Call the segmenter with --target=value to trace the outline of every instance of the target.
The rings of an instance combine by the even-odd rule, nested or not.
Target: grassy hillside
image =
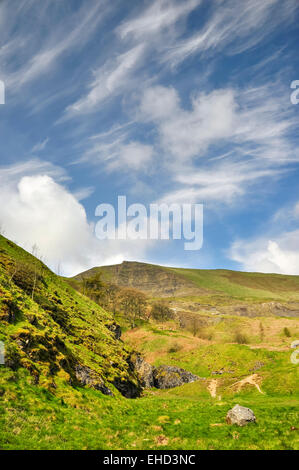
[[[167,268],[171,271],[183,276],[192,282],[197,286],[208,290],[215,293],[221,293],[233,298],[243,300],[289,300],[299,301],[299,276],[291,276],[275,274],[252,273],[224,270],[203,270],[189,269]]]
[[[130,351],[113,336],[113,317],[97,305],[71,288],[66,282],[54,274],[40,261],[5,238],[0,236],[0,341],[4,341],[6,353],[6,363],[14,370],[24,368],[29,371],[34,382],[44,386],[48,389],[55,389],[58,383],[62,385],[72,383],[77,385],[76,370],[80,366],[88,367],[92,372],[95,382],[102,383],[114,389],[113,384],[123,383],[132,388],[138,385],[129,365]]]

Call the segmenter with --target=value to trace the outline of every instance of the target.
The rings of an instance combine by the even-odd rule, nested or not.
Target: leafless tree
[[[147,306],[147,297],[141,292],[135,289],[131,288],[125,288],[120,291],[119,298],[119,307],[124,316],[127,318],[130,324],[131,328],[136,328],[136,320],[139,319],[145,318]]]

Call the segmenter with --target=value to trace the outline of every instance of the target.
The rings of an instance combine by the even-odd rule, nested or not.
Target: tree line
[[[111,311],[114,315],[119,314],[123,315],[129,323],[131,328],[135,328],[137,324],[138,320],[148,321],[152,318],[157,321],[166,321],[172,319],[174,314],[165,301],[159,301],[155,302],[150,305],[148,297],[142,292],[134,288],[120,287],[112,283],[103,281],[102,274],[99,272],[90,277],[82,277],[80,281],[80,289],[83,294],[89,297],[105,309]]]

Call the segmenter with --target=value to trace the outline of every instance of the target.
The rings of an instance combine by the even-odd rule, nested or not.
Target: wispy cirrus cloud
[[[190,14],[193,10],[201,4],[201,0],[190,0],[183,2],[164,0],[156,0],[146,9],[120,24],[115,31],[120,41],[115,43],[115,49],[120,51],[114,57],[108,58],[102,66],[92,72],[93,77],[87,88],[87,92],[76,101],[67,107],[64,118],[78,116],[97,111],[104,100],[117,97],[124,94],[128,95],[131,92],[141,87],[144,80],[142,76],[142,67],[147,60],[153,61],[153,53],[158,56],[160,49],[165,47],[164,43],[169,44],[179,33],[173,32],[173,28]],[[124,51],[124,43],[127,47]]]
[[[130,123],[113,128],[109,131],[90,138],[79,162],[98,166],[108,172],[117,171],[136,173],[140,177],[145,170],[167,175],[168,186],[175,186],[161,196],[161,200],[169,202],[208,201],[229,205],[260,186],[271,185],[290,171],[289,164],[298,162],[299,154],[296,144],[288,138],[290,132],[294,132],[299,125],[280,84],[271,83],[257,87],[217,89],[209,93],[193,93],[190,107],[183,106],[179,93],[174,87],[152,86],[142,91],[133,128]],[[154,138],[149,145],[132,138],[132,132],[142,123],[151,127]],[[155,155],[164,156],[156,161]],[[220,150],[224,145],[226,152]]]
[[[56,17],[58,6],[47,0],[41,4],[35,0],[30,2],[20,2],[14,15],[10,15],[6,24],[0,33],[0,39],[3,45],[0,50],[0,63],[4,80],[8,89],[17,90],[26,84],[35,80],[43,75],[57,65],[58,61],[65,53],[81,49],[90,39],[98,26],[108,12],[110,8],[106,0],[96,1],[92,0],[88,9],[83,6],[76,12],[70,14],[67,20],[59,21],[55,24],[55,28],[51,28],[51,17]],[[19,23],[23,25],[18,29],[17,38],[7,41],[16,26],[20,16],[27,14],[30,9],[30,15],[27,22]],[[8,1],[4,0],[2,7],[2,16],[4,17],[9,9]],[[38,29],[34,29],[30,23],[34,17],[38,17]],[[40,34],[40,40],[37,40],[36,34]]]
[[[143,40],[149,36],[153,36],[161,33],[166,29],[176,24],[178,20],[182,20],[201,4],[201,0],[185,0],[183,3],[175,0],[154,0],[147,9],[142,11],[140,14],[122,22],[117,28],[116,31],[123,40],[128,36],[132,36],[136,40]]]
[[[227,159],[229,160],[219,165],[208,165],[202,168],[192,168],[175,176],[174,179],[177,183],[177,189],[165,195],[163,199],[169,201],[175,201],[181,203],[201,201],[209,202],[217,202],[232,207],[236,201],[240,201],[240,197],[244,196],[254,188],[263,183],[266,184],[270,179],[272,183],[283,175],[282,169],[275,168],[255,160],[249,161]]]
[[[134,83],[136,83],[136,78],[134,74],[137,68],[141,66],[142,60],[144,56],[145,46],[141,44],[124,53],[120,54],[114,59],[110,60],[97,70],[93,72],[93,79],[89,85],[87,94],[83,95],[79,100],[69,106],[66,110],[66,115],[67,117],[84,114],[96,111],[103,101],[111,96],[118,96],[130,87]]]
[[[38,174],[46,174],[51,177],[60,182],[65,181],[69,179],[66,172],[63,168],[46,161],[45,161],[36,158],[17,162],[11,165],[4,165],[0,166],[0,181],[1,185],[9,184],[10,185],[15,185],[21,177],[37,175]]]
[[[287,136],[289,131],[297,129],[298,123],[293,111],[288,104],[285,94],[279,85],[268,84],[260,87],[243,89],[230,88],[215,90],[210,93],[204,93],[194,94],[191,102],[192,109],[187,110],[182,107],[178,93],[174,88],[158,86],[149,88],[144,91],[140,104],[140,118],[155,125],[159,133],[160,143],[164,150],[170,152],[176,159],[183,160],[201,156],[206,157],[208,147],[220,141],[241,146],[244,154],[251,152],[253,156],[257,156],[278,161],[287,159],[297,161],[299,156],[296,146],[291,144]],[[275,90],[283,98],[272,97]]]
[[[49,141],[49,139],[48,137],[43,140],[44,141],[39,142],[33,146],[32,151],[33,153],[43,151],[46,147]]]
[[[164,54],[163,61],[175,66],[194,54],[203,53],[215,53],[215,51],[225,50],[225,54],[236,54],[252,48],[275,30],[281,24],[292,21],[295,13],[298,8],[298,2],[295,0],[288,0],[282,3],[278,0],[250,0],[245,2],[238,0],[228,0],[224,2],[219,2],[214,0],[210,3],[212,7],[210,17],[199,31],[188,38],[179,40]]]
[[[164,163],[176,186],[175,190],[162,197],[168,201],[211,200],[229,204],[238,196],[245,195],[250,188],[266,181],[272,182],[285,175],[288,170],[288,164],[298,162],[299,154],[296,143],[289,140],[289,133],[299,127],[292,109],[284,103],[280,97],[273,98],[273,84],[266,86],[245,89],[220,89],[207,94],[203,93],[193,96],[190,109],[183,109],[178,93],[174,88],[157,86],[146,89],[140,101],[139,118],[154,126],[158,138],[156,144],[165,155]],[[226,153],[219,153],[219,149],[223,146],[227,149]]]
[[[96,135],[90,138],[88,144],[87,149],[76,163],[85,163],[95,166],[100,165],[101,171],[104,169],[107,173],[116,171],[124,173],[141,173],[147,170],[153,165],[154,151],[154,147],[150,145],[134,140],[130,140],[130,135],[126,125],[115,128],[109,132]]]

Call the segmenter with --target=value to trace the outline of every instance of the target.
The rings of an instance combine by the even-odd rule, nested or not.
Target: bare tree
[[[105,285],[105,294],[107,302],[106,308],[107,307],[115,316],[117,309],[118,301],[119,289],[116,285],[115,285],[111,283]]]
[[[34,300],[34,295],[36,287],[38,274],[39,268],[38,270],[38,265],[35,261],[34,268],[34,275],[32,291],[32,296],[31,294],[32,300]],[[38,259],[39,255],[39,249],[37,244],[35,243],[32,247],[32,248],[31,252],[34,257]]]
[[[151,313],[151,317],[155,320],[161,322],[169,320],[173,318],[174,316],[173,312],[169,307],[166,301],[158,301],[160,302],[155,302],[152,306]]]
[[[125,288],[120,291],[119,298],[119,307],[124,316],[129,320],[131,328],[136,328],[136,320],[139,319],[145,318],[147,305],[147,297],[141,292],[135,289],[131,288]]]

